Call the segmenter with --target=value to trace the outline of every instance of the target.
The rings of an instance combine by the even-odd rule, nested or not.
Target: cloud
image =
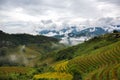
[[[17,22],[6,22],[8,23],[4,22],[6,23],[1,23],[0,26],[0,30],[3,30],[4,32],[11,33],[26,33],[33,34],[37,34],[37,31],[36,33],[35,28],[37,27],[33,26],[38,24],[33,24],[30,22],[19,22],[15,21]]]
[[[116,17],[120,16],[119,14],[120,12],[119,8],[120,9],[119,5],[120,1],[118,0],[0,0],[0,30],[2,25],[3,26],[6,27],[6,30],[12,27],[9,26],[11,26],[24,27],[26,30],[26,32],[30,32],[25,28],[29,28],[28,26],[32,25],[33,26],[37,26],[42,27],[40,26],[47,27],[61,27],[62,24],[73,24],[78,25],[83,23],[87,23],[88,22],[92,20],[94,21],[100,18],[105,17]],[[26,25],[23,24],[27,23],[26,24]],[[10,29],[11,31],[13,30],[11,29]],[[32,24],[27,24],[30,23]],[[19,28],[14,28],[17,29]],[[15,30],[18,31],[20,30]],[[86,20],[87,22],[85,22]],[[17,21],[17,25],[16,23]],[[8,32],[10,32],[9,30]]]
[[[53,22],[52,20],[42,20],[40,21],[44,24],[49,24]]]
[[[93,21],[89,21],[89,25],[92,26],[97,26],[104,27],[108,27],[118,25],[120,25],[120,17],[112,18],[114,17],[102,17],[104,18],[100,18],[98,19]]]
[[[55,19],[56,20],[62,18],[62,19],[65,18],[69,18],[67,19],[79,17],[83,18],[82,17],[86,18],[87,17],[91,18],[91,16],[91,15],[95,14],[97,15],[92,16],[92,17],[96,17],[96,16],[100,15],[96,8],[95,9],[96,5],[95,2],[94,2],[91,0],[75,0],[77,1],[69,0],[0,0],[0,3],[2,3],[0,6],[0,7],[2,11],[6,11],[7,14],[7,10],[8,11],[14,14],[15,10],[21,9],[21,12],[17,12],[24,16],[28,16],[29,14],[29,17],[34,16],[34,17],[38,17],[39,19],[43,18],[41,19],[46,18],[43,16],[45,16],[50,19],[51,18]],[[92,5],[89,5],[89,3],[92,3]],[[91,9],[92,11],[92,12],[90,11]],[[10,15],[12,16],[11,13]],[[16,13],[15,15],[17,15]],[[23,15],[24,14],[26,15]]]
[[[100,0],[98,1],[109,3],[114,4],[118,6],[120,6],[120,0]]]

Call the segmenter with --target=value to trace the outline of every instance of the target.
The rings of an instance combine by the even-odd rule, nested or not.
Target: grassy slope
[[[111,44],[115,42],[120,40],[120,38],[116,38],[115,39],[116,35],[120,35],[120,33],[112,33],[110,34],[102,35],[98,37],[93,38],[88,41],[85,41],[84,43],[74,46],[63,49],[59,51],[55,52],[51,54],[48,54],[54,56],[55,60],[57,61],[61,60],[68,59],[68,60],[73,58],[79,56],[86,54],[91,54],[92,51],[93,53],[93,51],[103,47]]]
[[[77,80],[81,78],[81,77],[85,80],[118,80],[120,79],[120,74],[119,76],[120,70],[120,65],[119,67],[120,59],[120,33],[111,33],[113,34],[108,34],[97,37],[86,42],[82,44],[65,49],[61,51],[57,51],[59,52],[54,54],[56,55],[57,54],[61,57],[63,51],[63,55],[65,53],[69,53],[69,54],[66,55],[72,54],[73,57],[74,55],[73,59],[68,60],[61,62],[62,61],[55,63],[57,64],[53,65],[54,70],[53,72],[54,75],[54,71],[55,72],[59,73],[64,72],[62,73],[66,72],[66,74],[71,74],[73,76],[73,80]],[[45,74],[38,74],[38,76],[43,75],[41,76],[45,75],[44,76],[44,78],[50,79],[54,77],[52,76],[51,77],[47,77],[48,75]],[[68,56],[66,56],[62,57],[63,61],[64,59],[68,59]],[[73,51],[68,52],[66,52],[70,50],[69,49]],[[37,77],[38,78],[43,78],[43,77]],[[70,53],[71,52],[75,52],[74,53]],[[52,75],[52,72],[50,75],[48,76]],[[61,59],[61,58],[60,59],[59,57],[60,61]],[[65,80],[67,80],[66,78]]]
[[[117,38],[113,37],[117,34],[112,34],[114,33],[110,34],[102,35],[101,36],[90,39],[90,40],[83,43],[79,45],[75,46],[76,48],[77,46],[77,48],[74,53],[76,56],[86,54],[91,54],[91,52],[98,49],[111,44],[115,42],[120,40],[120,38]],[[119,35],[120,35],[120,34],[119,33]],[[74,48],[75,47],[73,47],[73,48]]]
[[[36,71],[36,69],[28,67],[0,67],[0,80],[28,80],[32,79],[33,76]]]

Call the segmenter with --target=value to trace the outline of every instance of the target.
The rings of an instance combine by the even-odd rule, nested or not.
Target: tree
[[[116,30],[113,30],[113,33],[118,33],[120,31]]]
[[[0,49],[0,56],[5,56],[7,52],[6,51],[5,49]]]

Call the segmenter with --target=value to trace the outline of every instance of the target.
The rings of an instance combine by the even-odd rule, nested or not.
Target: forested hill
[[[28,34],[8,34],[0,30],[0,47],[5,46],[11,46],[24,45],[36,43],[37,44],[42,44],[40,43],[44,44],[43,43],[55,42],[55,43],[59,42],[59,39],[54,38],[50,37],[48,37],[40,35],[36,35],[36,36]]]
[[[65,47],[64,45],[59,43],[59,39],[54,38],[50,37],[42,36],[43,35],[38,35],[22,34],[9,34],[2,31],[0,31],[0,66],[20,66],[22,65],[31,67],[36,66],[43,64],[44,63],[40,63],[41,59],[43,59],[44,56],[49,53],[55,50],[58,50]],[[42,62],[44,62],[43,60]]]

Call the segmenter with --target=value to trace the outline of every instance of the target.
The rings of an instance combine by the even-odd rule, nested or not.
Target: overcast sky
[[[0,29],[5,31],[8,32],[26,32],[30,33],[33,32],[34,28],[37,26],[43,26],[47,24],[53,23],[55,23],[51,25],[60,27],[61,24],[85,24],[87,25],[91,20],[93,23],[100,20],[109,19],[119,19],[120,21],[120,0],[0,0]],[[49,25],[45,26],[48,27],[49,27]]]

